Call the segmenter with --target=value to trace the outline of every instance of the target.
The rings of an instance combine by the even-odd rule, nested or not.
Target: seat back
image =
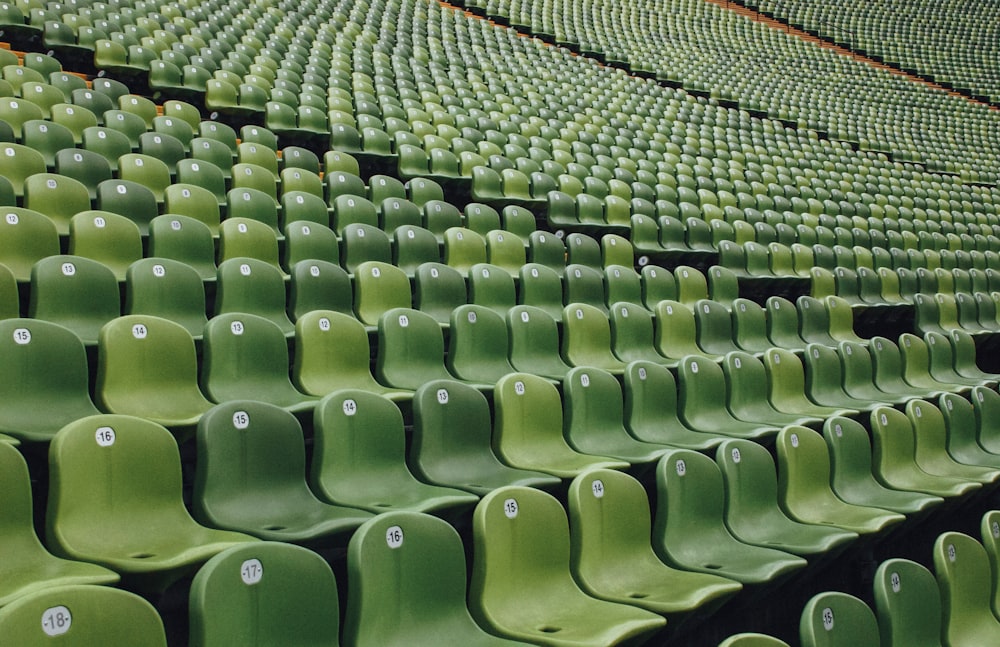
[[[482,305],[466,304],[452,310],[450,321],[449,343],[446,364],[450,372],[457,377],[464,380],[492,384],[507,374],[516,372],[508,360],[508,338],[507,327],[502,316]]]
[[[234,312],[251,313],[268,319],[277,325],[287,337],[294,332],[294,326],[288,317],[286,309],[286,295],[283,275],[276,266],[258,258],[238,257],[223,261],[218,267],[215,306],[215,315]]]
[[[153,315],[179,323],[196,339],[200,339],[207,321],[205,292],[203,282],[197,271],[184,263],[171,259],[150,257],[135,262],[128,269],[126,275],[126,295],[124,313],[129,314],[144,314]]]
[[[941,595],[933,574],[921,565],[909,560],[898,558],[891,558],[881,563],[876,571],[874,581],[874,599],[879,628],[881,643],[884,647],[923,646],[930,647],[940,645],[941,627]]]
[[[818,594],[809,600],[802,612],[800,623],[800,637],[803,647],[850,647],[856,645],[879,645],[879,628],[873,612],[863,601],[849,594],[831,591]]]
[[[344,624],[344,642],[360,645],[384,645],[400,640],[436,641],[453,639],[473,641],[478,637],[486,642],[488,636],[474,622],[466,606],[466,572],[463,545],[458,533],[445,521],[422,513],[398,511],[384,514],[362,525],[351,538],[347,556],[349,589]]]
[[[556,321],[543,310],[529,305],[518,305],[508,311],[506,319],[509,337],[509,359],[512,366],[520,372],[526,372],[552,379],[561,380],[570,368],[561,357],[559,349],[559,333]]]
[[[76,333],[86,345],[96,345],[99,330],[104,324],[120,315],[120,297],[117,280],[113,272],[101,263],[85,257],[66,255],[54,255],[39,260],[31,270],[31,287],[28,316],[62,325]]]
[[[376,374],[380,382],[388,386],[414,390],[430,379],[447,379],[451,377],[444,364],[444,342],[440,326],[431,316],[419,311],[406,308],[392,308],[383,313],[378,323],[378,355],[376,363]]]
[[[172,321],[148,315],[126,315],[113,320],[103,327],[99,336],[96,388],[97,399],[104,411],[138,416],[171,424],[193,423],[211,406],[198,389],[197,376],[198,364],[193,339],[186,329]]]
[[[60,642],[76,644],[126,644],[138,647],[166,647],[167,641],[162,619],[151,604],[136,594],[108,587],[89,585],[71,585],[43,590],[23,597],[0,609],[0,633],[13,644],[29,645],[50,642],[57,636],[65,636]]]
[[[377,384],[370,370],[370,347],[365,327],[351,315],[327,310],[315,310],[305,314],[298,319],[295,326],[295,352],[293,366],[293,376],[295,387],[308,394],[321,397],[340,389],[353,388],[382,392],[386,388]]]
[[[355,271],[354,296],[354,310],[357,317],[366,326],[373,327],[378,325],[381,316],[390,309],[411,307],[411,296],[409,280],[403,271],[387,263],[376,261],[367,261],[358,265]]]
[[[979,644],[992,643],[1000,634],[1000,624],[992,612],[992,572],[986,551],[980,543],[970,536],[955,531],[947,531],[938,536],[933,546],[933,558],[935,575],[941,595],[943,627],[942,635],[943,641],[949,644]]]
[[[613,355],[611,348],[611,328],[607,315],[596,307],[583,303],[571,303],[564,308],[561,347],[561,353],[566,362],[573,366],[587,366],[600,368],[620,373],[626,364]]]
[[[0,322],[0,369],[4,373],[0,383],[0,410],[2,414],[2,431],[25,440],[47,441],[64,425],[78,418],[99,413],[89,396],[89,371],[85,348],[79,337],[61,325],[35,319],[7,319]]]
[[[326,561],[317,554],[305,548],[281,542],[257,542],[228,549],[209,560],[197,573],[191,584],[189,645],[199,647],[234,641],[244,644],[293,641],[299,644],[315,644],[334,643],[339,630],[339,614],[330,612],[340,606],[335,577]]]

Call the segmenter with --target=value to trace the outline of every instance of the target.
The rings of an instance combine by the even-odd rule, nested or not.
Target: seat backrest
[[[140,227],[128,217],[109,212],[88,210],[77,214],[70,221],[68,250],[70,254],[89,258],[99,261],[110,268],[120,282],[125,280],[127,269],[131,264],[143,257]]]
[[[42,590],[23,597],[0,609],[0,633],[13,644],[39,644],[56,641],[77,644],[126,644],[138,647],[166,647],[167,643],[163,622],[154,607],[140,596],[123,590],[93,585],[69,585]]]
[[[111,412],[142,416],[151,419],[171,419],[179,407],[189,409],[189,413],[202,413],[211,406],[200,393],[197,382],[198,363],[193,338],[181,325],[165,319],[148,315],[125,315],[110,322],[101,329],[98,346],[98,364],[95,392],[103,410]]]
[[[468,291],[470,303],[487,307],[502,317],[516,302],[516,291],[513,276],[501,268],[487,263],[478,263],[469,268],[468,277]]]
[[[435,262],[428,262],[420,265],[416,270],[413,300],[415,308],[430,315],[443,326],[450,325],[451,314],[454,309],[467,303],[467,290],[465,280],[457,270],[449,266]]]
[[[349,588],[344,623],[344,639],[346,643],[361,645],[389,644],[396,641],[427,640],[433,642],[447,636],[472,641],[476,635],[487,641],[487,634],[474,623],[466,605],[466,569],[462,542],[457,532],[445,521],[423,513],[397,511],[384,514],[363,524],[351,538],[347,556]]]
[[[326,561],[317,554],[305,548],[281,542],[256,542],[227,549],[206,562],[192,580],[190,595],[190,621],[189,644],[193,647],[200,647],[234,641],[250,645],[253,641],[280,642],[294,641],[299,644],[334,644],[339,630],[339,614],[330,612],[340,605],[335,577]]]
[[[205,291],[202,279],[196,270],[182,262],[171,259],[150,257],[135,262],[128,269],[126,275],[126,295],[124,313],[129,314],[148,314],[171,320],[184,326],[194,338],[200,338],[207,320]]]
[[[879,628],[873,612],[863,601],[849,594],[830,591],[818,594],[809,600],[802,612],[800,624],[800,637],[803,647],[851,647],[855,645],[879,645]]]
[[[562,379],[570,368],[562,359],[559,348],[559,333],[556,321],[542,309],[527,305],[520,305],[512,308],[507,313],[506,320],[509,337],[509,358],[511,365],[519,371],[531,373],[551,379]]]
[[[484,383],[494,383],[506,374],[516,372],[507,359],[509,346],[507,327],[501,315],[484,306],[472,304],[466,304],[457,307],[452,311],[450,319],[449,342],[446,364],[450,372],[460,379]]]
[[[210,227],[199,219],[183,215],[166,214],[150,220],[148,252],[149,256],[172,259],[183,262],[195,269],[203,280],[215,280],[217,273],[215,258],[215,248]]]
[[[3,421],[2,430],[19,438],[38,441],[48,440],[64,425],[80,417],[99,413],[89,396],[89,371],[85,349],[81,339],[61,325],[35,319],[7,319],[0,322],[0,368],[4,372],[0,383],[0,407]]]
[[[266,318],[278,325],[286,336],[291,336],[295,327],[288,318],[286,310],[286,295],[283,275],[276,266],[256,258],[238,257],[226,260],[219,264],[217,276],[217,289],[215,301],[215,315],[233,312],[252,313]]]
[[[404,272],[395,266],[378,261],[367,261],[358,265],[355,271],[354,288],[354,311],[359,320],[368,327],[377,325],[382,314],[393,308],[409,308],[411,304],[410,283]]]
[[[102,414],[80,419],[65,426],[53,439],[50,448],[50,486],[47,515],[47,535],[50,545],[59,547],[63,554],[94,554],[104,540],[94,542],[94,524],[99,524],[106,537],[116,537],[121,548],[149,534],[151,528],[187,528],[194,523],[182,502],[181,463],[176,440],[165,428],[153,422],[128,415]],[[134,545],[136,552],[141,552],[142,546]]]
[[[331,310],[353,315],[353,288],[347,273],[338,264],[318,259],[304,259],[292,267],[288,298],[288,312],[296,321],[307,313],[316,310]]]
[[[971,536],[956,531],[947,531],[938,536],[933,547],[933,558],[935,575],[941,595],[943,624],[942,639],[949,644],[978,644],[983,641],[992,642],[1000,635],[1000,624],[992,612],[992,572],[987,554],[982,545]]]
[[[572,303],[564,308],[561,347],[561,354],[568,364],[575,366],[591,366],[619,372],[624,369],[624,363],[612,354],[610,325],[607,315],[596,307],[582,303]]]
[[[930,647],[940,645],[941,627],[941,595],[933,574],[925,567],[908,559],[890,558],[881,563],[876,571],[874,579],[874,599],[880,634],[881,644],[885,647],[923,646]]]
[[[120,315],[120,297],[118,283],[113,272],[101,263],[85,257],[68,255],[54,255],[39,260],[32,269],[28,316],[62,325],[73,331],[88,345],[96,344],[99,330],[104,324]]]
[[[747,352],[760,353],[774,346],[767,335],[766,311],[756,303],[747,299],[739,298],[732,303],[733,336],[738,346]]]
[[[607,305],[603,272],[597,269],[579,264],[570,264],[566,266],[563,282],[564,291],[563,300],[564,304],[586,304],[603,312],[607,312]]]
[[[428,314],[407,308],[391,308],[383,313],[378,322],[378,355],[376,363],[376,374],[380,382],[388,386],[414,390],[430,379],[446,379],[452,376],[444,366],[445,357],[443,336],[439,324]]]
[[[2,222],[0,226],[0,261],[10,269],[18,282],[25,283],[30,280],[33,265],[42,258],[59,254],[59,238],[56,226],[48,217],[36,211],[12,206],[2,208]]]

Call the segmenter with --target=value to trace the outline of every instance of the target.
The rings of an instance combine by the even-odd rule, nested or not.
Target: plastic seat
[[[607,315],[594,306],[582,303],[572,303],[564,308],[562,320],[563,326],[561,344],[561,354],[567,364],[574,366],[600,368],[621,376],[626,365],[612,353],[611,342],[611,330]]]
[[[798,335],[799,325],[799,315],[793,303],[781,297],[773,296],[768,298],[766,306],[767,318],[767,335],[773,346],[796,352],[801,352],[807,343]]]
[[[457,514],[475,503],[479,497],[460,490],[427,484],[417,480],[409,470],[405,461],[405,441],[402,413],[392,401],[371,392],[345,388],[328,395],[316,406],[314,448],[310,481],[312,489],[322,498],[334,504],[356,507],[373,512],[400,510]]]
[[[997,425],[1000,419],[995,416],[1000,409],[1000,396],[991,388],[979,386],[973,388],[970,398],[974,409],[976,424],[975,429],[979,445],[991,453],[1000,453],[1000,429]]]
[[[564,434],[570,446],[578,452],[594,455],[608,456],[636,465],[653,463],[662,455],[666,447],[639,440],[630,435],[624,427],[623,401],[621,388],[616,379],[607,371],[589,367],[576,367],[568,372],[563,382]]]
[[[569,645],[602,645],[641,640],[664,626],[665,620],[658,615],[626,605],[599,600],[584,593],[574,581],[570,571],[570,535],[565,513],[558,501],[546,493],[523,487],[505,487],[486,495],[477,507],[473,517],[473,565],[469,597],[471,613],[480,624],[493,632],[521,640]],[[509,593],[515,588],[523,593],[515,596]]]
[[[279,204],[275,198],[263,191],[250,187],[235,187],[226,194],[226,212],[227,220],[234,220],[238,219],[266,225],[275,237],[281,238],[279,223],[278,210]]]
[[[455,269],[437,262],[422,263],[417,269],[415,276],[415,286],[413,298],[415,308],[430,315],[444,328],[450,327],[452,310],[467,303],[466,283],[460,273]]]
[[[502,316],[484,306],[473,304],[463,304],[453,310],[450,317],[449,339],[446,357],[446,367],[451,374],[464,381],[485,384],[494,384],[504,375],[516,372],[507,359],[509,345],[507,328]]]
[[[164,192],[164,211],[169,214],[187,216],[199,220],[210,228],[213,236],[218,236],[220,224],[220,207],[216,197],[209,189],[193,184],[175,183],[166,188]]]
[[[308,396],[295,389],[291,383],[288,371],[289,361],[287,345],[284,334],[272,321],[246,313],[231,313],[216,316],[204,326],[205,335],[201,368],[201,389],[210,400],[221,403],[236,400],[252,400],[271,404],[295,412],[311,412],[318,398]]]
[[[678,367],[678,382],[679,386],[678,409],[680,418],[689,428],[702,432],[716,433],[731,437],[754,439],[766,438],[775,435],[779,427],[771,425],[737,419],[723,404],[728,401],[728,392],[724,374],[720,366],[707,358],[688,356],[681,361]]]
[[[881,642],[886,647],[921,646],[932,647],[941,645],[941,595],[933,574],[925,567],[915,562],[899,558],[890,558],[881,563],[875,573],[874,588],[874,600]]]
[[[112,271],[97,261],[77,256],[54,255],[39,260],[32,269],[31,287],[28,316],[62,325],[75,333],[85,345],[97,345],[98,333],[103,325],[121,314],[118,283]]]
[[[984,485],[995,483],[1000,476],[997,469],[963,463],[955,459],[948,451],[947,431],[943,414],[933,403],[918,399],[907,403],[905,410],[913,429],[916,450],[915,459],[924,471],[978,482]]]
[[[873,461],[877,478],[891,488],[921,492],[947,499],[965,496],[980,489],[981,483],[929,471],[917,461],[917,444],[911,423],[904,413],[887,407],[881,407],[871,412],[872,443],[874,448]]]
[[[817,426],[823,422],[821,417],[781,411],[772,406],[769,396],[767,371],[763,363],[751,354],[740,351],[729,352],[723,359],[722,366],[728,387],[727,407],[737,419],[778,427],[793,424],[808,426]]]
[[[755,302],[741,298],[734,301],[732,305],[733,336],[737,345],[743,350],[750,353],[761,355],[773,346],[767,335],[766,318],[766,311]]]
[[[511,365],[520,372],[532,373],[550,380],[561,381],[570,369],[559,353],[559,334],[556,321],[543,310],[529,305],[519,305],[510,309],[506,316],[510,347],[509,358]]]
[[[731,534],[724,522],[724,485],[719,467],[708,456],[689,450],[671,450],[662,457],[656,467],[657,502],[655,507],[652,541],[657,555],[669,564],[687,570],[724,576],[747,585],[757,585],[781,579],[807,565],[805,560],[782,551],[743,543]]]
[[[182,215],[165,214],[150,221],[149,230],[148,256],[169,259],[181,262],[195,270],[202,281],[215,281],[217,274],[217,267],[215,263],[215,249],[210,228],[200,220]]]
[[[530,262],[548,267],[555,271],[560,277],[564,274],[566,263],[566,247],[562,240],[556,236],[543,231],[534,231],[529,238],[528,258]]]
[[[562,281],[558,273],[549,267],[535,263],[528,263],[521,267],[519,273],[519,304],[536,307],[544,311],[557,321],[561,321],[564,306]]]
[[[56,153],[54,160],[54,169],[57,174],[80,181],[87,188],[89,196],[92,201],[97,198],[97,188],[103,182],[112,178],[112,170],[108,162],[100,155],[91,151],[80,149],[62,149]],[[13,199],[13,194],[11,190],[11,202]]]
[[[340,255],[339,244],[335,233],[324,224],[306,220],[297,220],[285,224],[284,235],[285,239],[283,265],[289,272],[293,272],[296,264],[305,260],[319,261],[325,263],[338,264]]]
[[[881,390],[885,392],[910,398],[932,398],[939,397],[943,391],[939,390],[930,391],[907,383],[903,378],[903,368],[900,350],[892,340],[879,336],[874,336],[869,345],[873,362],[873,372],[875,385]]]
[[[138,227],[140,234],[144,236],[148,234],[149,222],[159,214],[156,196],[152,190],[141,184],[131,181],[114,179],[102,182],[97,188],[96,207],[100,210],[122,216],[130,220]]]
[[[1000,624],[992,610],[992,572],[987,554],[982,545],[970,536],[958,532],[948,531],[938,536],[933,546],[933,558],[935,575],[941,595],[942,619],[942,642],[954,646],[966,646],[992,644],[1000,638]]]
[[[299,261],[292,266],[288,298],[288,312],[291,318],[296,321],[307,313],[316,310],[332,310],[353,316],[353,289],[349,276],[340,266],[328,261],[308,258]]]
[[[563,278],[563,304],[584,304],[595,308],[603,313],[607,313],[607,302],[604,284],[603,272],[595,268],[577,264],[570,264],[566,266]]]
[[[803,647],[849,647],[855,645],[879,645],[879,628],[873,612],[861,599],[845,593],[829,591],[817,594],[807,602],[800,619],[800,639]]]
[[[906,519],[903,515],[867,505],[849,504],[838,498],[831,487],[831,463],[828,449],[819,433],[804,427],[788,426],[779,433],[776,440],[779,502],[786,513],[792,518],[800,522],[839,527],[863,535],[878,535]]]
[[[831,417],[824,423],[823,434],[829,450],[831,466],[831,485],[836,495],[847,503],[873,506],[911,516],[923,514],[944,502],[940,497],[909,490],[892,489],[877,480],[874,475],[872,444],[867,430],[857,421],[841,417]]]
[[[540,471],[564,478],[571,478],[591,467],[621,468],[629,464],[607,457],[580,453],[569,446],[563,436],[563,414],[558,392],[554,386],[541,377],[516,372],[500,379],[494,392],[496,410],[494,424],[494,447],[502,460],[513,467]]]
[[[410,455],[410,461],[417,475],[427,482],[462,489],[481,496],[496,488],[508,485],[548,488],[558,485],[559,481],[556,477],[539,472],[508,467],[498,460],[491,449],[491,423],[489,406],[484,396],[474,388],[451,380],[436,380],[421,386],[414,395],[413,408],[413,443]]]
[[[839,342],[838,349],[843,371],[843,389],[851,397],[861,401],[876,402],[887,404],[904,404],[910,397],[897,394],[890,394],[877,388],[874,382],[873,364],[870,353],[865,345],[853,342]]]
[[[341,234],[341,263],[349,274],[356,274],[360,265],[367,262],[376,262],[386,265],[391,264],[392,258],[391,240],[387,234],[373,226],[359,223],[354,223],[345,227]]]
[[[317,499],[306,483],[305,445],[301,427],[292,414],[278,406],[254,400],[236,400],[215,406],[203,416],[198,426],[195,480],[192,498],[195,518],[213,527],[241,532],[267,540],[289,542],[319,547],[344,546],[349,536],[371,516],[361,510],[330,505]]]
[[[117,574],[97,565],[62,559],[54,556],[45,549],[35,533],[32,520],[32,501],[31,486],[27,464],[18,450],[8,443],[0,443],[0,462],[4,488],[4,516],[0,541],[6,556],[2,567],[3,584],[0,588],[0,603],[7,605],[41,590],[70,585],[91,584],[111,584],[117,582],[119,578]]]
[[[182,325],[195,340],[200,340],[207,320],[205,294],[203,283],[197,271],[182,262],[169,259],[152,257],[137,261],[128,268],[126,275],[126,293],[124,313],[152,315],[173,321]]]
[[[388,387],[377,382],[371,373],[368,335],[363,325],[351,315],[327,310],[315,310],[302,315],[295,323],[295,352],[293,366],[293,381],[296,388],[306,394],[321,397],[345,388],[360,389],[378,394],[395,401],[411,400],[412,392]]]
[[[294,324],[289,320],[286,309],[286,294],[283,275],[276,266],[259,259],[238,257],[226,260],[218,265],[217,291],[215,301],[215,315],[234,312],[249,313],[261,316],[278,325],[287,338],[294,334]]]
[[[766,449],[752,441],[731,439],[723,442],[716,451],[715,459],[722,473],[726,494],[726,525],[736,538],[743,542],[781,550],[805,557],[832,558],[850,543],[858,538],[857,533],[791,520],[780,508],[778,502],[778,483],[774,461]]]
[[[3,234],[0,238],[0,263],[4,264],[13,274],[18,283],[27,283],[30,279],[33,266],[38,260],[59,254],[60,249],[58,232],[55,225],[48,217],[35,211],[16,207],[2,207],[3,219],[0,229]]]
[[[100,331],[98,346],[98,362],[95,392],[99,406],[106,412],[140,417],[180,431],[193,427],[212,404],[199,391],[197,381],[197,362],[193,338],[180,324],[148,315],[126,315],[109,322]]]
[[[789,350],[775,348],[768,351],[763,358],[768,378],[771,404],[778,410],[790,414],[820,418],[826,418],[832,416],[851,416],[859,414],[857,410],[821,406],[814,403],[806,397],[805,373],[801,360]]]
[[[322,557],[306,548],[278,542],[256,542],[251,544],[229,548],[208,560],[192,580],[189,601],[189,644],[193,647],[203,647],[220,644],[233,640],[244,644],[293,642],[300,644],[328,644],[339,631],[339,615],[329,611],[339,607],[337,584],[330,567]]]
[[[176,442],[166,429],[150,421],[123,415],[99,415],[80,419],[64,427],[53,440],[50,451],[50,485],[47,534],[49,543],[65,555],[99,563],[122,573],[125,582],[148,591],[161,591],[212,555],[234,544],[253,540],[246,535],[210,529],[196,524],[184,508],[181,496],[181,464]],[[95,524],[103,530],[95,542]],[[138,510],[146,521],[136,524]]]
[[[27,442],[47,442],[65,425],[79,418],[100,413],[90,398],[87,359],[83,343],[75,334],[60,325],[35,319],[7,319],[0,322],[0,366],[4,372],[0,402],[0,432]]]
[[[344,624],[345,641],[357,645],[385,645],[416,640],[429,642],[456,641],[471,645],[493,645],[520,644],[490,635],[474,622],[466,605],[466,573],[462,543],[456,531],[444,521],[424,514],[400,511],[387,513],[364,524],[352,538],[348,550],[348,572],[350,585]]]
[[[31,148],[19,144],[5,143],[0,146],[0,174],[9,180],[15,195],[19,200],[24,194],[24,187],[26,179],[33,175],[46,172],[45,160],[41,153]],[[16,126],[20,132],[20,123]]]
[[[60,235],[65,237],[68,233],[70,220],[76,213],[89,210],[91,204],[88,190],[86,186],[72,178],[43,173],[30,176],[25,180],[23,205],[27,208],[44,214],[54,222]]]
[[[354,310],[357,317],[369,330],[373,330],[378,324],[383,313],[394,308],[409,308],[411,304],[410,284],[404,272],[398,268],[380,261],[367,261],[358,265],[355,270],[354,287]]]
[[[742,588],[739,583],[719,576],[678,570],[666,565],[657,558],[650,543],[651,523],[647,496],[640,483],[630,476],[612,470],[599,469],[588,471],[574,479],[570,485],[568,499],[571,539],[571,567],[577,581],[589,595],[610,601],[637,606],[666,616],[669,622],[693,613],[710,613]]]
[[[106,587],[82,584],[61,586],[29,594],[0,609],[0,633],[15,644],[41,644],[55,640],[68,644],[128,644],[137,647],[166,647],[167,641],[163,622],[155,608],[140,596],[130,592]]]

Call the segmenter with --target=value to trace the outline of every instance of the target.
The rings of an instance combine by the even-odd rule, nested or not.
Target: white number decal
[[[899,593],[901,589],[901,580],[899,574],[893,571],[890,576],[891,587],[894,593]]]
[[[321,272],[319,267],[314,265],[309,268],[310,274],[313,277],[319,277]]]
[[[503,506],[504,512],[507,518],[512,519],[516,518],[518,514],[518,504],[515,499],[511,498],[505,500]]]
[[[253,585],[259,583],[263,576],[263,568],[261,563],[258,559],[254,558],[243,562],[240,568],[240,573],[242,581],[247,585]]]
[[[793,433],[790,437],[792,447],[796,449],[799,445],[799,439],[798,435]]]
[[[230,327],[232,334],[239,336],[243,334],[244,330],[245,330],[244,325],[241,321],[234,321],[230,323]]]
[[[371,276],[375,278],[379,278],[381,274],[380,269],[377,267],[373,267],[371,270]]]
[[[235,411],[232,418],[234,427],[240,430],[244,430],[248,428],[250,423],[249,415],[244,411]]]
[[[72,616],[69,610],[64,606],[57,606],[46,609],[43,613],[41,619],[41,624],[43,632],[49,636],[56,636],[64,634],[71,628],[72,620]]]
[[[445,389],[439,389],[437,392],[437,399],[440,404],[447,404],[449,400],[449,392]]]
[[[357,412],[357,406],[356,402],[352,399],[348,399],[343,402],[343,411],[345,415],[350,416],[354,416]]]
[[[675,465],[676,471],[678,475],[683,477],[686,473],[686,464],[684,460],[678,460]]]
[[[250,276],[252,272],[252,269],[249,264],[241,264],[239,269],[242,276]]]
[[[100,228],[105,228],[107,223],[103,217],[98,216],[94,218],[93,223],[95,227]]]
[[[641,366],[638,370],[638,375],[640,379],[641,380],[645,380],[647,377],[647,372],[645,368]]]
[[[31,339],[31,334],[29,330],[25,328],[19,328],[14,330],[13,335],[14,342],[20,345],[25,345],[30,343]]]
[[[467,316],[469,323],[474,324],[477,320],[477,316],[475,312],[470,311]]]
[[[581,385],[584,387],[588,387],[590,383],[590,379],[588,374],[582,374],[580,380]]]
[[[409,321],[407,315],[399,315],[399,316],[398,320],[400,327],[408,327]]]
[[[392,526],[386,530],[386,543],[390,548],[395,549],[401,547],[404,538],[402,529],[398,526]]]
[[[321,317],[318,323],[320,330],[325,332],[331,330],[331,323],[329,319],[325,317]]]
[[[522,311],[520,316],[521,320],[525,323],[529,322],[530,317],[528,312],[524,311]]]
[[[834,615],[832,609],[828,607],[823,609],[822,614],[822,618],[824,629],[827,631],[831,631],[834,626]]]
[[[517,381],[514,385],[514,390],[516,394],[521,395],[525,394],[525,384],[521,381]]]
[[[592,483],[592,492],[595,498],[602,498],[604,495],[604,490],[605,490],[603,482],[599,479],[595,479]]]
[[[957,552],[954,544],[948,544],[947,551],[948,557],[951,562],[955,562],[957,558]]]
[[[248,232],[248,228],[246,224],[244,223],[238,223],[238,224],[237,228],[239,233],[246,233]]]
[[[95,439],[98,445],[102,447],[109,447],[115,444],[116,436],[115,432],[112,427],[104,426],[95,430]]]
[[[177,220],[173,220],[170,222],[170,226],[173,231],[180,231],[182,228],[182,223]]]
[[[739,448],[733,448],[731,453],[732,459],[734,463],[739,464],[741,460],[741,454]]]
[[[155,277],[164,277],[166,273],[164,266],[159,264],[155,264],[152,269],[152,272]]]
[[[132,328],[132,333],[134,338],[139,339],[146,339],[148,332],[146,326],[142,324],[135,324]]]

